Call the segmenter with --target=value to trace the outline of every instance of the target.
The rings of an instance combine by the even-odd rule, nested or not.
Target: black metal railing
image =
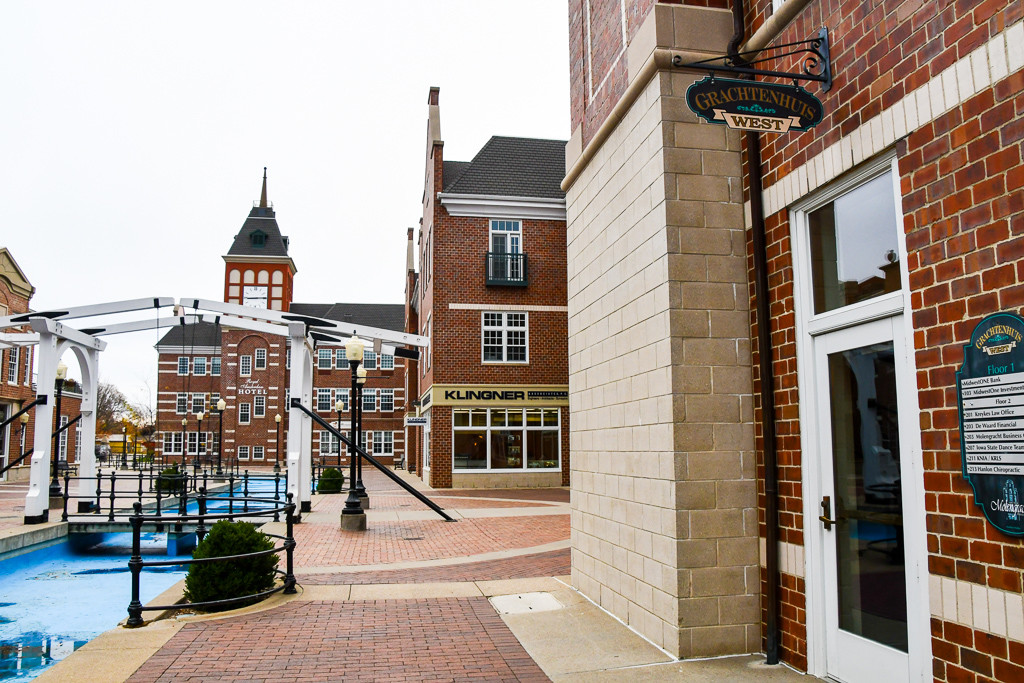
[[[212,491],[214,495],[206,495],[207,500],[224,501],[230,518],[236,507],[243,513],[248,514],[251,489],[258,482],[273,482],[273,492],[267,491],[263,499],[280,502],[287,491],[288,472],[268,474],[245,471],[237,477],[231,472],[217,477],[210,471],[167,474],[152,470],[148,471],[99,473],[91,477],[64,475],[62,521],[94,522],[105,517],[106,522],[124,521],[131,513],[135,504],[141,504],[148,515],[160,518],[170,515],[185,515],[190,504],[197,500],[199,491]],[[95,481],[95,491],[88,496],[72,493],[72,482]],[[68,513],[70,501],[78,501],[77,511]]]
[[[524,253],[486,252],[485,260],[486,276],[486,285],[509,286],[528,286],[527,265],[527,257]]]
[[[447,521],[453,522],[457,521],[450,516],[439,506],[417,490],[374,457],[370,455],[327,421],[301,404],[299,399],[293,397],[291,406],[300,410],[321,427],[331,433],[342,443],[354,450],[357,457],[363,458],[420,501],[429,507]]]
[[[197,497],[199,511],[195,514],[182,514],[172,518],[142,515],[143,505],[136,501],[129,519],[132,529],[132,554],[128,564],[131,575],[131,600],[128,606],[129,617],[125,625],[132,627],[143,626],[142,611],[164,611],[189,607],[199,609],[218,607],[261,599],[282,591],[286,594],[296,594],[293,557],[296,544],[293,535],[295,504],[290,493],[284,503],[264,498],[251,498],[245,502],[273,504],[272,510],[263,509],[256,511],[211,514],[207,511],[208,497],[205,490],[201,488]],[[162,605],[141,605],[141,571],[147,567],[162,567],[221,562],[257,557],[282,552],[286,555],[286,570],[274,569],[274,573],[282,578],[282,584],[266,591],[220,600]],[[198,541],[202,541],[206,534],[207,527],[206,522],[212,520],[227,520],[234,521],[234,517],[250,517],[264,515],[271,511],[277,519],[283,512],[286,523],[286,536],[264,533],[269,537],[283,541],[281,546],[257,552],[218,557],[151,561],[143,561],[141,554],[141,534],[143,525],[149,522],[172,523],[180,526],[195,521]]]

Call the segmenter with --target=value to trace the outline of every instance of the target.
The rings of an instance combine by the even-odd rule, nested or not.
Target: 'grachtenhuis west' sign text
[[[799,86],[707,77],[691,85],[686,92],[687,103],[691,110],[710,123],[723,124],[735,129],[780,133],[791,131],[805,131],[821,122],[823,115],[823,106],[818,99]]]

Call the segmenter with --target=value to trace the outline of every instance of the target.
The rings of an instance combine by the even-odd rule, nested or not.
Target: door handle
[[[831,501],[829,496],[824,496],[821,501],[820,505],[822,509],[822,515],[820,515],[818,519],[823,523],[825,530],[831,530],[833,524],[837,524],[836,520],[830,518],[831,514]]]

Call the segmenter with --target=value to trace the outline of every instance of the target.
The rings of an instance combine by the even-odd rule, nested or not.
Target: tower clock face
[[[266,286],[245,286],[243,289],[243,305],[258,308],[266,309],[268,304],[268,290]]]

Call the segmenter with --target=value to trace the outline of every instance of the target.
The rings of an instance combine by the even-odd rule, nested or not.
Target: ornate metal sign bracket
[[[715,72],[720,72],[792,79],[795,85],[798,81],[814,81],[822,83],[822,92],[828,92],[832,85],[832,76],[827,28],[822,27],[817,37],[813,39],[764,48],[763,50],[742,52],[721,57],[712,58],[695,62],[683,63],[680,56],[673,57],[673,66],[707,70],[713,79]],[[758,64],[793,55],[803,55],[803,73],[796,73],[775,71],[753,68]],[[748,61],[743,58],[748,55],[763,55],[768,52],[772,54]]]

